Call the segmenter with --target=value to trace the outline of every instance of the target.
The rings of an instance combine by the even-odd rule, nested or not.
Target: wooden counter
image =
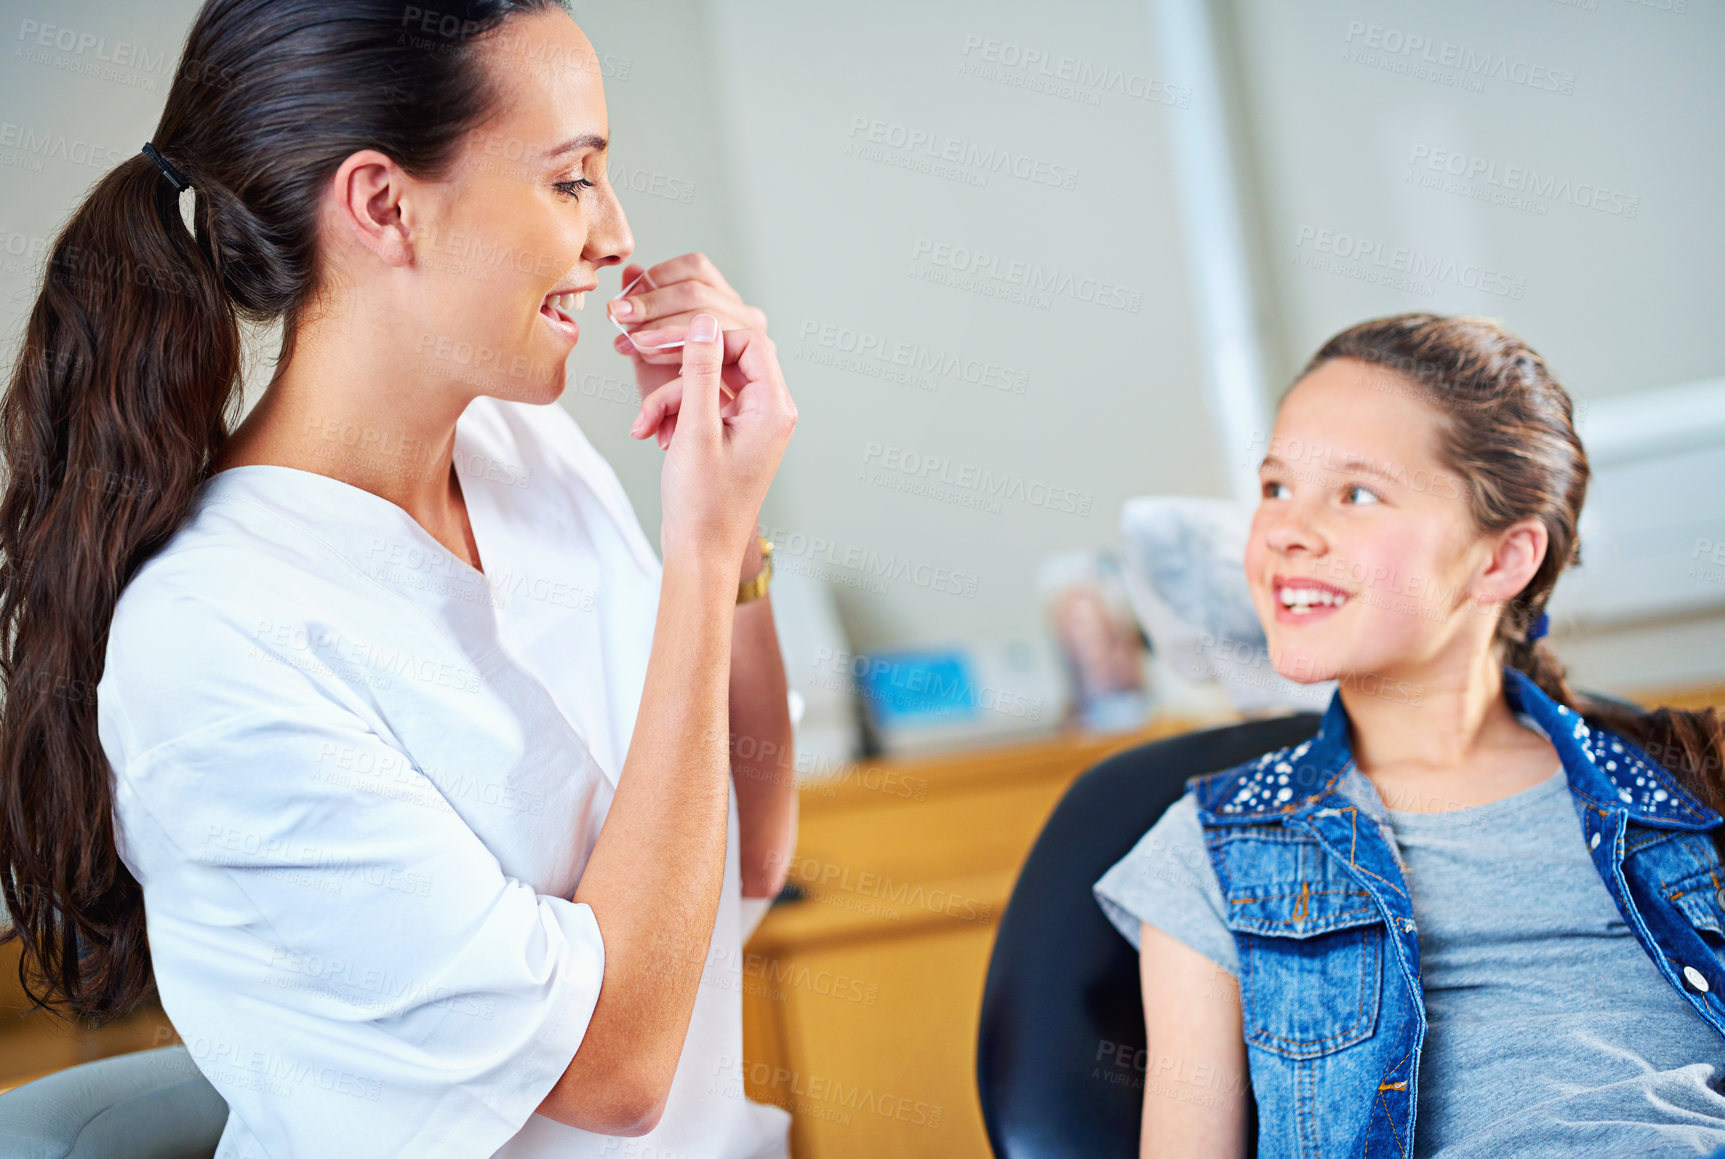
[[[1193,727],[1189,721],[1167,721],[1141,732],[1106,737],[1066,736],[1012,747],[853,766],[832,781],[801,790],[799,843],[788,879],[808,895],[802,901],[774,906],[747,947],[744,965],[745,1087],[750,1097],[782,1106],[793,1113],[792,1153],[795,1159],[882,1159],[917,1156],[987,1159],[990,1155],[974,1085],[974,1053],[984,980],[997,922],[1024,858],[1054,806],[1077,775],[1110,753]]]

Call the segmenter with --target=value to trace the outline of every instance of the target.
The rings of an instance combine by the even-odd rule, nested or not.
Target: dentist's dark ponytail
[[[97,1018],[135,1004],[149,979],[141,894],[113,850],[109,772],[97,739],[95,689],[101,674],[107,626],[124,580],[175,528],[191,504],[204,462],[223,437],[224,420],[236,398],[241,348],[236,318],[215,268],[180,218],[179,197],[152,160],[139,154],[101,179],[55,241],[0,416],[8,478],[0,512],[0,621],[8,630],[0,663],[6,694],[0,717],[0,849],[5,852],[4,903],[29,965]]]
[[[95,696],[116,601],[131,577],[182,525],[241,408],[241,322],[282,322],[284,363],[319,281],[317,219],[324,188],[345,158],[375,148],[420,178],[444,177],[457,161],[466,134],[484,121],[498,95],[477,53],[516,14],[561,9],[560,0],[439,0],[436,13],[388,0],[209,0],[196,16],[151,144],[193,187],[184,194],[141,152],[98,181],[54,240],[0,411],[0,443],[7,471],[0,517],[0,893],[10,921],[0,938],[21,945],[20,980],[34,1002],[99,1021],[127,1012],[153,991],[141,891],[114,846],[112,776],[98,738]],[[182,200],[190,203],[192,228],[182,219]]]
[[[1445,417],[1440,449],[1447,466],[1459,476],[1475,524],[1489,534],[1527,518],[1539,518],[1549,535],[1548,552],[1537,574],[1501,614],[1496,633],[1506,662],[1524,672],[1549,696],[1576,709],[1588,720],[1635,741],[1712,808],[1725,813],[1725,732],[1715,709],[1696,712],[1662,708],[1645,714],[1578,696],[1568,685],[1563,667],[1545,640],[1531,637],[1563,568],[1578,561],[1577,525],[1591,471],[1575,426],[1572,401],[1539,354],[1494,319],[1411,313],[1364,322],[1331,338],[1312,359],[1300,377],[1332,359],[1352,359],[1382,370],[1386,388],[1411,393]],[[1714,837],[1725,849],[1725,830]]]

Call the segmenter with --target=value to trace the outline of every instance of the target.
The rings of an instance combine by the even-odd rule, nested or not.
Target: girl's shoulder
[[[1229,823],[1275,818],[1326,790],[1333,774],[1341,772],[1340,766],[1332,768],[1334,754],[1315,737],[1249,759],[1224,770],[1191,778],[1187,783],[1197,820],[1206,824]]]
[[[1148,923],[1176,938],[1231,972],[1237,969],[1232,935],[1225,923],[1227,904],[1211,863],[1196,798],[1190,791],[1170,806],[1136,844],[1093,885],[1093,894],[1106,917],[1135,948],[1139,946],[1140,923]]]

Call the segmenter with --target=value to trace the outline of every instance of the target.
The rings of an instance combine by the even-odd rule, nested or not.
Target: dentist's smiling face
[[[1261,469],[1262,490],[1246,551],[1247,578],[1276,669],[1286,677],[1304,683],[1366,674],[1390,676],[1423,671],[1447,653],[1463,654],[1490,639],[1498,608],[1475,603],[1475,580],[1491,559],[1494,544],[1479,533],[1471,517],[1463,480],[1438,458],[1444,418],[1419,396],[1418,385],[1385,368],[1340,358],[1322,364],[1284,397]]]
[[[622,209],[607,180],[608,118],[598,58],[574,20],[561,10],[514,17],[483,48],[482,59],[497,93],[496,115],[471,133],[449,181],[440,183],[416,234],[426,293],[416,323],[423,336],[419,349],[429,374],[453,379],[480,393],[531,403],[551,403],[563,392],[565,361],[580,336],[581,296],[597,288],[599,268],[624,262],[635,246]],[[604,323],[600,310],[585,317]]]

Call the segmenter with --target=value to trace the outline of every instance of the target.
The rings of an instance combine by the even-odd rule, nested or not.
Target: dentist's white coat
[[[211,478],[189,523],[133,578],[118,603],[98,692],[99,738],[117,776],[116,834],[123,860],[144,887],[150,945],[164,1007],[198,1065],[231,1107],[219,1159],[645,1156],[784,1157],[788,1115],[741,1097],[741,945],[750,928],[739,894],[734,790],[721,905],[667,1114],[652,1135],[628,1140],[588,1134],[533,1114],[580,1045],[606,969],[603,940],[590,907],[569,901],[601,829],[635,724],[656,616],[661,568],[614,474],[563,409],[480,398],[459,419],[454,452],[484,576],[448,551],[394,503],[319,473],[269,465],[240,466]],[[413,456],[425,449],[377,444],[371,453]],[[332,441],[367,433],[330,429]]]

